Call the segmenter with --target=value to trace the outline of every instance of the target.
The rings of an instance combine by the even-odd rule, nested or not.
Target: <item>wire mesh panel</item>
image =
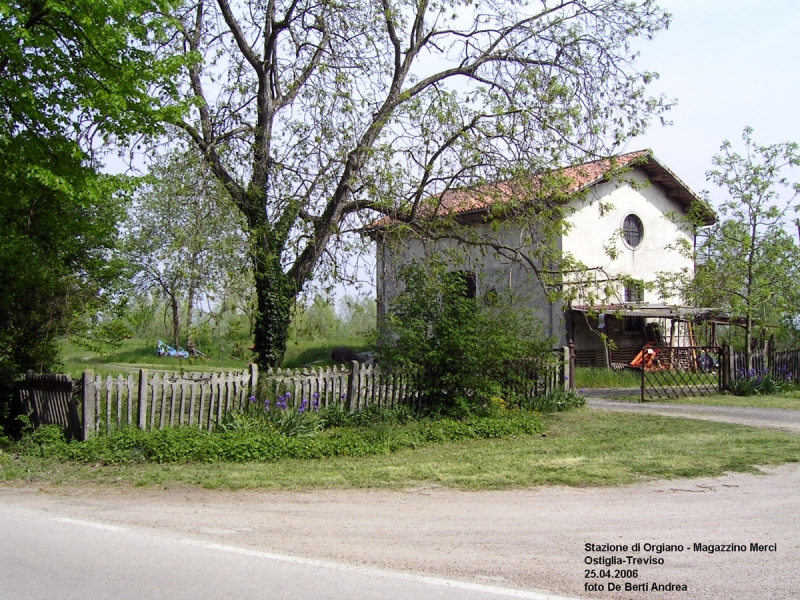
[[[721,349],[716,347],[689,346],[691,347],[652,347],[643,350],[641,395],[642,401],[707,395],[720,392],[722,388],[721,371],[723,367]]]

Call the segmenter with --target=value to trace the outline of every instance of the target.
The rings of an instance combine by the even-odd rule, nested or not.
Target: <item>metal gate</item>
[[[687,346],[689,347],[652,347],[644,349],[641,364],[641,401],[708,395],[718,393],[723,389],[723,375],[724,363],[721,349],[716,347]]]

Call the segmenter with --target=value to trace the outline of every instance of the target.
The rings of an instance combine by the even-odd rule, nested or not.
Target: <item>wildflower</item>
[[[249,396],[249,401],[252,402],[256,402],[257,400],[255,396],[256,395],[253,395]]]
[[[314,392],[312,395],[312,399],[317,400],[318,400],[320,396],[319,392]]]
[[[345,400],[347,397],[347,393],[345,392],[343,392],[340,397],[341,400]]]
[[[269,409],[270,411],[270,402],[267,398],[264,403],[264,409],[268,411]]]

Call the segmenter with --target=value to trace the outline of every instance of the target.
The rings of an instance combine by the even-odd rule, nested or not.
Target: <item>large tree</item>
[[[787,170],[800,164],[800,154],[796,143],[781,143],[761,147],[752,140],[752,129],[746,128],[743,133],[744,153],[737,153],[729,141],[724,142],[720,153],[713,158],[714,168],[707,173],[707,179],[719,187],[726,195],[719,205],[720,219],[703,237],[698,249],[698,267],[691,291],[701,305],[720,307],[742,320],[747,365],[750,360],[754,328],[758,326],[776,326],[788,316],[793,319],[797,312],[796,300],[800,291],[800,250],[788,228],[788,215],[796,211],[800,183],[791,181],[787,176]]]
[[[78,311],[96,303],[110,289],[114,273],[108,258],[116,236],[116,225],[123,212],[120,202],[126,179],[104,175],[98,172],[104,144],[138,132],[155,131],[165,116],[160,105],[178,106],[169,82],[171,72],[180,67],[174,57],[164,63],[151,48],[165,31],[163,14],[171,8],[168,0],[137,0],[121,3],[94,0],[1,0],[0,5],[0,171],[4,174],[0,195],[0,337],[0,386],[7,386],[21,370],[50,368],[57,359],[54,342]]]
[[[196,60],[187,71],[183,91],[196,108],[186,119],[170,119],[190,136],[246,219],[258,299],[255,346],[259,361],[267,366],[282,360],[293,299],[313,277],[340,274],[347,263],[342,254],[359,242],[353,234],[383,215],[411,224],[430,211],[421,207],[447,189],[516,176],[611,153],[669,106],[647,95],[646,87],[655,74],[636,71],[632,40],[650,37],[668,25],[669,17],[651,0],[446,1],[360,0],[344,3],[310,0],[190,0],[175,14],[181,29],[174,51]]]

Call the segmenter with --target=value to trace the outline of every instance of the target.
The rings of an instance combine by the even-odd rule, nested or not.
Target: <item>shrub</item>
[[[413,421],[405,425],[394,422],[384,422],[368,427],[341,427],[319,432],[312,437],[288,437],[270,429],[245,429],[209,432],[195,428],[181,427],[149,432],[129,428],[82,442],[65,443],[62,432],[47,427],[41,428],[38,437],[30,436],[28,443],[18,443],[15,449],[26,454],[97,464],[127,464],[145,461],[159,463],[204,462],[242,462],[385,454],[430,443],[536,434],[544,430],[543,423],[535,414],[522,411],[509,411],[505,416],[460,420],[448,419]]]
[[[448,272],[445,263],[432,261],[424,264],[413,263],[401,269],[400,276],[406,287],[389,309],[382,339],[381,360],[389,368],[415,373],[417,387],[433,413],[455,416],[462,416],[473,413],[488,405],[492,397],[501,397],[515,387],[525,375],[525,370],[512,367],[534,357],[550,357],[549,342],[542,337],[536,327],[537,320],[515,306],[510,308],[495,292],[490,303],[474,297],[474,289],[462,272]]]
[[[215,430],[223,433],[257,431],[272,432],[289,437],[305,437],[313,435],[320,427],[320,420],[317,413],[319,407],[318,394],[314,394],[310,403],[307,399],[302,399],[299,405],[290,405],[291,392],[287,392],[272,403],[269,399],[262,401],[258,400],[255,396],[251,396],[243,408],[227,412],[220,421]]]

